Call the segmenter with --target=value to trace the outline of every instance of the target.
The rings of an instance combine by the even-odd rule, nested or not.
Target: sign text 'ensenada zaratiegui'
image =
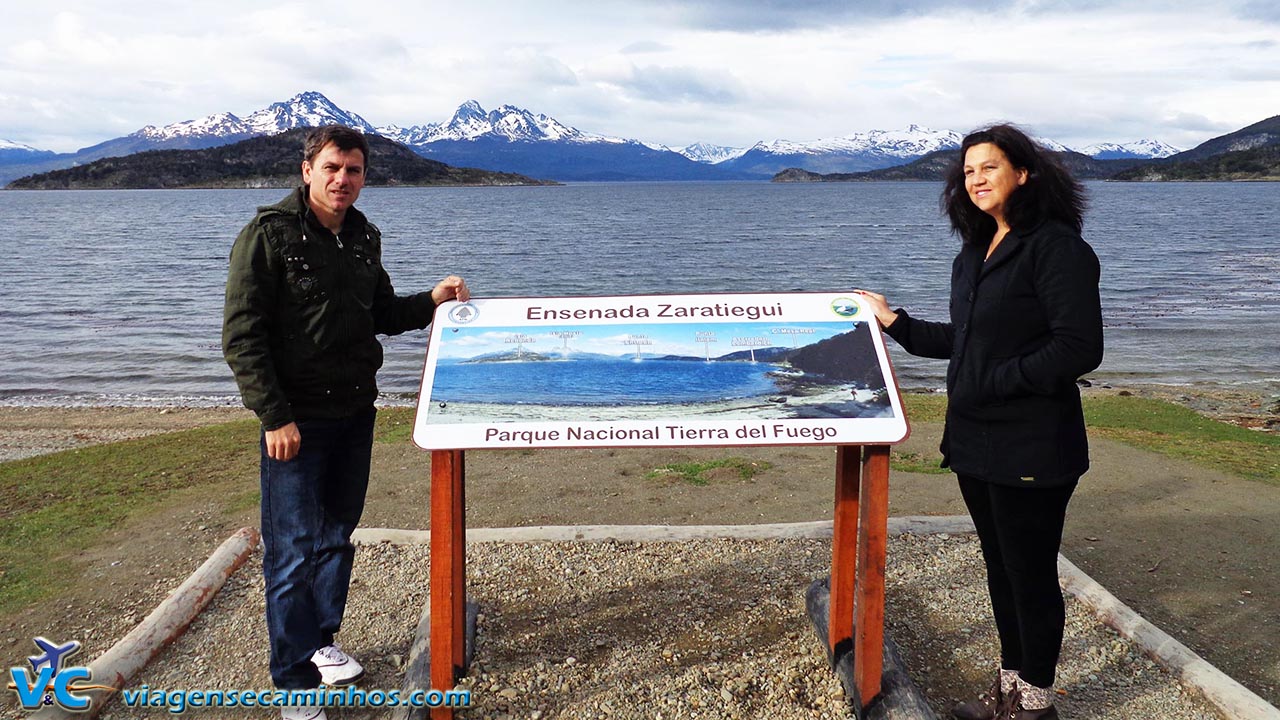
[[[788,445],[813,444],[890,444],[903,440],[909,431],[882,337],[870,312],[852,292],[836,293],[735,294],[479,299],[463,304],[452,302],[439,307],[431,332],[414,431],[414,442],[426,450],[531,447]]]

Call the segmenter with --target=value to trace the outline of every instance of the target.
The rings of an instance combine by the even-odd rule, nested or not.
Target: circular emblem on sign
[[[833,312],[842,317],[850,318],[855,316],[860,312],[860,307],[855,300],[845,297],[841,297],[834,300],[831,305]]]
[[[449,315],[449,319],[456,324],[466,324],[475,320],[479,313],[478,309],[469,302],[459,304],[450,310]]]

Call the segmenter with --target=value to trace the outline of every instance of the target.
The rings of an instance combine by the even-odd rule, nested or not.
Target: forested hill
[[[1197,160],[1177,162],[1159,161],[1143,165],[1116,175],[1113,179],[1131,181],[1216,181],[1259,180],[1280,181],[1280,145],[1268,145],[1246,150],[1232,151]]]
[[[157,150],[98,160],[81,166],[19,178],[8,185],[10,189],[148,189],[292,187],[300,183],[303,142],[310,128],[300,128],[276,135],[253,138],[229,145],[197,150]],[[376,135],[366,135],[371,150],[366,186],[489,185],[533,185],[556,184],[516,174],[455,167],[419,156],[406,146]]]

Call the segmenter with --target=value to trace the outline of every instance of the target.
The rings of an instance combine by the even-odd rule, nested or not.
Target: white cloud
[[[225,0],[215,13],[189,14],[183,6],[151,0],[123,0],[109,5],[82,0],[7,8],[10,43],[0,54],[0,137],[62,152],[130,133],[147,124],[166,124],[224,111],[244,114],[312,88],[376,124],[410,125],[445,120],[463,100],[523,106],[588,131],[680,146],[696,141],[739,146],[777,138],[805,140],[915,124],[963,131],[996,119],[1014,120],[1067,145],[1151,137],[1185,147],[1276,114],[1280,88],[1279,12],[1261,0],[1222,0],[1202,3],[1081,0],[1002,0],[978,10],[955,0],[791,3],[778,0],[746,3],[729,0],[554,2],[397,3],[367,0],[357,13],[337,2],[271,3]]]

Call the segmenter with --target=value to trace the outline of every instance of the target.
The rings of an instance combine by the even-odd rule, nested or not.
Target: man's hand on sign
[[[434,301],[439,304],[452,299],[456,299],[460,302],[467,302],[470,297],[470,291],[461,277],[451,275],[443,279],[436,285],[431,294]]]

